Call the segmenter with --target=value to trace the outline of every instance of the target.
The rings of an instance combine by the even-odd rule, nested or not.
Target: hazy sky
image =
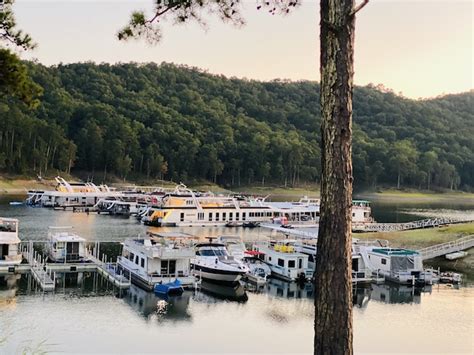
[[[265,12],[257,11],[255,0],[246,0],[244,13],[248,23],[239,29],[210,16],[207,30],[196,24],[173,26],[169,24],[163,25],[164,37],[160,44],[153,46],[140,42],[119,42],[115,36],[119,28],[126,24],[132,9],[152,10],[153,0],[17,0],[15,7],[18,25],[31,34],[39,47],[22,57],[35,58],[46,65],[84,61],[107,62],[171,62],[199,67],[214,73],[263,80],[279,78],[319,80],[319,6],[317,1],[303,1],[303,5],[288,16],[272,16]],[[473,86],[473,3],[469,1],[440,1],[372,0],[357,16],[356,35],[356,84],[380,83],[408,97],[427,97],[470,90]]]

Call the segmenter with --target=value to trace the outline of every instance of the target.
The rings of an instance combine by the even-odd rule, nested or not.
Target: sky
[[[237,27],[223,23],[217,17],[209,16],[206,30],[196,23],[182,25],[162,24],[163,38],[158,45],[150,45],[142,41],[121,42],[116,39],[116,32],[126,24],[132,10],[145,10],[152,14],[153,0],[16,0],[14,9],[19,27],[32,35],[38,47],[34,50],[20,55],[26,59],[35,59],[46,65],[87,61],[116,63],[121,62],[171,62],[200,68],[212,73],[258,80],[286,79],[295,80],[319,80],[319,5],[317,1],[303,1],[303,5],[287,16],[272,16],[266,12],[256,10],[256,0],[244,0],[245,26]],[[373,0],[357,15],[355,55],[355,85],[380,84],[409,98],[422,98],[467,91],[473,89],[473,27],[474,7],[472,1],[386,0]]]

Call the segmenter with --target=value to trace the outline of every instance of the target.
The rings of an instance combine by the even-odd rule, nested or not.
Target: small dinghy
[[[17,201],[12,201],[8,203],[10,204],[8,205],[15,206],[19,206],[24,204],[23,202]]]
[[[154,292],[161,295],[180,295],[183,293],[184,289],[181,284],[181,283],[177,278],[175,281],[167,283],[159,283],[155,284],[154,288]]]

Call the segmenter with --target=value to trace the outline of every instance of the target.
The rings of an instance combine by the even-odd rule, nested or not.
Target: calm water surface
[[[313,334],[313,290],[309,284],[303,287],[274,280],[263,289],[258,290],[242,286],[232,288],[206,283],[196,292],[186,292],[180,297],[164,300],[133,286],[127,291],[116,290],[95,272],[59,275],[55,293],[45,294],[39,291],[29,275],[0,276],[0,355],[26,352],[123,353],[139,352],[144,353],[311,353]],[[357,353],[385,354],[390,353],[472,353],[474,328],[474,288],[464,286],[457,288],[442,285],[417,289],[397,286],[374,285],[354,290],[354,345]],[[10,207],[7,202],[12,197],[0,199],[0,216],[20,218],[20,237],[24,240],[45,240],[48,225],[73,225],[78,233],[90,240],[120,241],[130,236],[146,233],[146,228],[132,219],[127,219],[23,207]],[[182,231],[203,236],[240,232],[246,241],[267,237],[269,232],[260,229],[248,230],[211,228],[183,228]],[[402,213],[406,206],[392,207]],[[455,209],[451,206],[435,207]]]

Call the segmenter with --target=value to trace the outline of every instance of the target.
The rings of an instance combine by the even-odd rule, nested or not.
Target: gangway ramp
[[[452,253],[461,251],[469,249],[474,247],[474,235],[471,235],[452,241],[427,247],[419,250],[419,252],[422,256],[423,260],[431,259],[437,257]]]

